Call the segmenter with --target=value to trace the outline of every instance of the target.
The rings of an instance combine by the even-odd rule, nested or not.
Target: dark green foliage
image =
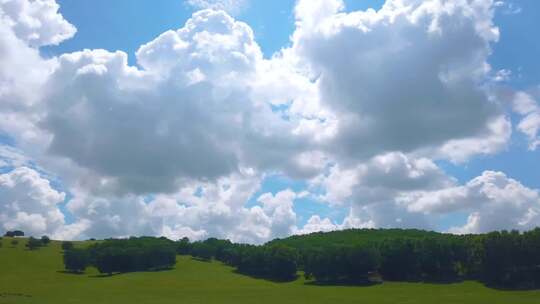
[[[231,265],[235,266],[239,272],[255,276],[265,277],[270,279],[279,280],[288,280],[296,278],[298,254],[295,249],[282,245],[254,246],[240,245],[235,250],[231,250],[229,260]]]
[[[509,232],[505,231],[488,233],[483,239],[483,251],[481,268],[482,278],[486,283],[497,287],[516,288],[540,288],[540,228],[535,229],[521,234],[516,231]]]
[[[20,237],[24,236],[24,232],[19,230],[16,230],[12,231],[7,231],[4,236],[9,237]]]
[[[10,242],[12,246],[12,247],[16,247],[18,244],[19,243],[18,240],[14,239],[15,240],[11,240],[11,242]]]
[[[65,242],[62,242],[61,246],[62,250],[66,251],[67,250],[73,249],[74,248],[74,244],[72,242],[68,241],[63,241]]]
[[[35,237],[30,237],[27,242],[26,247],[30,250],[35,250],[42,246],[44,245],[40,239],[33,238]]]
[[[45,235],[41,237],[41,243],[45,246],[49,244],[50,242],[50,238],[47,236]]]
[[[191,255],[194,257],[204,260],[210,260],[215,254],[214,249],[211,245],[206,243],[207,242],[194,242],[191,246]]]
[[[177,253],[180,255],[186,255],[190,254],[191,250],[191,247],[189,239],[186,237],[183,238],[177,242]]]
[[[4,236],[9,237],[20,237],[24,236],[24,232],[19,230],[16,230],[12,231],[7,231]]]
[[[78,273],[85,271],[89,264],[89,255],[88,251],[84,249],[79,249],[71,248],[64,251],[63,258],[64,264],[67,271]]]
[[[527,232],[496,232],[480,235],[454,235],[416,230],[384,229],[368,229],[340,231],[297,236],[273,241],[261,246],[238,244],[214,238],[190,243],[187,238],[175,242],[162,238],[132,238],[125,240],[105,240],[87,248],[89,263],[103,273],[125,272],[166,268],[174,266],[176,253],[189,254],[198,259],[207,260],[215,259],[234,267],[241,273],[276,280],[289,280],[295,277],[298,269],[304,270],[305,276],[320,282],[364,284],[369,282],[371,277],[402,281],[448,282],[465,279],[477,279],[491,286],[506,288],[540,288],[540,228]]]
[[[414,241],[410,239],[396,239],[392,240],[386,240],[382,242],[380,246],[381,258],[381,263],[380,272],[385,279],[392,280],[411,280],[418,279],[420,270],[419,259],[419,253]]]
[[[379,266],[380,256],[378,250],[371,246],[338,247],[334,246],[323,249],[315,250],[306,253],[304,269],[305,276],[308,278],[314,278],[318,281],[323,282],[333,282],[368,283],[368,275],[377,270]]]
[[[159,270],[173,267],[176,261],[176,250],[174,242],[163,238],[140,237],[142,238],[118,239],[111,239],[92,245],[88,249],[90,264],[97,268],[99,272],[108,274],[138,271]]]

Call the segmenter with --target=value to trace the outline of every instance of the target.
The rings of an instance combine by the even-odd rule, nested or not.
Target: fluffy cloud
[[[342,168],[338,165],[331,167],[328,173],[319,176],[312,180],[312,187],[322,187],[325,193],[320,199],[335,204],[351,203],[356,204],[371,204],[393,199],[399,193],[427,189],[437,189],[453,184],[454,180],[448,176],[430,160],[426,158],[413,159],[401,153],[390,153],[374,157],[366,162],[352,168]]]
[[[241,167],[285,169],[295,173],[307,170],[301,160],[302,147],[306,146],[307,136],[293,134],[294,122],[282,119],[280,114],[272,111],[271,103],[252,99],[251,92],[260,88],[255,85],[263,59],[259,48],[254,41],[251,29],[245,24],[234,20],[222,11],[205,10],[195,13],[182,29],[164,33],[138,50],[137,58],[142,70],[127,65],[127,55],[121,52],[112,53],[102,50],[85,51],[63,55],[58,60],[58,67],[47,82],[46,113],[38,124],[53,136],[48,150],[55,155],[68,158],[79,166],[87,169],[98,176],[94,186],[101,187],[105,179],[108,190],[127,193],[173,192],[184,179],[211,180],[234,173]]]
[[[33,47],[38,47],[46,45],[55,45],[73,36],[76,32],[76,28],[68,22],[58,13],[59,7],[55,0],[38,0],[34,1],[22,0],[1,0],[0,3],[1,16],[3,25],[10,27],[18,38]]]
[[[57,207],[57,204],[62,203],[65,198],[65,193],[56,190],[52,188],[48,180],[40,176],[39,172],[27,167],[19,167],[11,171],[0,175],[0,220],[3,229],[7,230],[12,229],[21,229],[30,235],[39,236],[46,233],[55,232],[64,225],[64,216]]]
[[[311,219],[300,232],[307,231],[322,230],[332,226],[336,228],[365,227],[395,227],[437,229],[449,229],[441,227],[440,220],[449,216],[460,217],[464,214],[468,215],[468,221],[462,226],[451,227],[449,231],[459,233],[475,233],[503,229],[514,229],[525,230],[540,225],[540,196],[538,190],[528,188],[517,181],[508,177],[502,172],[486,171],[481,175],[462,185],[453,178],[447,175],[429,159],[416,159],[397,152],[375,157],[353,169],[343,169],[337,166],[332,167],[328,173],[312,180],[312,187],[324,193],[319,199],[334,204],[339,204],[344,207],[350,208],[350,212],[341,224],[335,224],[327,219],[322,220],[318,217]]]
[[[6,135],[17,147],[0,146],[0,167],[10,172],[0,175],[1,217],[4,229],[21,228],[33,233],[47,233],[60,238],[73,238],[139,235],[163,235],[175,239],[186,236],[194,240],[212,236],[243,242],[258,243],[292,234],[355,227],[405,227],[436,228],[439,217],[454,212],[469,212],[468,224],[453,229],[458,232],[477,231],[499,228],[528,228],[537,223],[538,193],[499,173],[487,172],[463,186],[442,171],[431,158],[462,162],[477,154],[494,153],[506,145],[511,135],[511,124],[489,92],[493,74],[486,62],[499,31],[493,24],[492,1],[387,1],[381,10],[345,13],[342,0],[299,1],[295,8],[296,26],[291,45],[265,60],[249,26],[230,17],[243,1],[188,1],[191,6],[208,9],[194,13],[181,29],[168,31],[140,47],[136,54],[138,66],[129,66],[124,51],[84,50],[45,60],[39,53],[39,46],[59,43],[75,34],[75,28],[60,15],[55,1],[0,0],[0,136]],[[304,195],[288,190],[253,197],[260,189],[261,181],[268,172],[279,172],[294,178],[308,179],[313,195],[337,208],[351,209],[342,224],[314,214],[303,227],[297,227],[294,201]],[[515,111],[525,117],[517,127],[531,139],[531,150],[538,144],[537,103],[515,101]],[[51,176],[58,177],[73,198],[66,205],[75,221],[67,226],[58,207],[65,195],[49,186]],[[53,176],[39,175],[35,161]]]
[[[136,235],[164,235],[174,240],[186,236],[193,240],[213,236],[240,242],[261,243],[276,237],[289,236],[296,228],[296,215],[293,209],[293,203],[298,195],[288,189],[275,194],[265,193],[257,197],[258,204],[247,208],[244,203],[259,189],[259,180],[248,171],[242,174],[222,178],[216,183],[196,183],[183,187],[175,194],[163,194],[153,197],[128,195],[120,197],[98,197],[75,191],[75,197],[68,205],[70,212],[79,219],[91,224],[82,232],[80,237],[87,236],[102,237]]]
[[[526,187],[517,181],[508,177],[502,172],[485,171],[482,175],[475,178],[461,186],[451,187],[435,191],[418,193],[401,198],[401,203],[407,205],[407,209],[412,212],[419,212],[428,214],[445,213],[460,211],[469,212],[467,223],[461,227],[453,227],[449,231],[463,233],[474,233],[505,229],[513,229],[526,230],[540,225],[540,196],[538,191]]]
[[[513,102],[513,107],[515,112],[522,116],[521,121],[517,124],[517,129],[524,134],[525,134],[529,142],[529,150],[535,150],[540,144],[540,138],[539,134],[540,126],[540,107],[530,94],[523,92],[517,92],[514,97]]]
[[[498,29],[492,24],[493,10],[491,1],[387,1],[380,11],[369,10],[344,13],[343,1],[338,0],[326,1],[300,1],[296,7],[297,28],[292,37],[293,55],[301,66],[305,66],[311,77],[317,79],[322,104],[338,117],[336,134],[328,148],[341,157],[352,159],[365,158],[391,151],[409,152],[439,147],[452,141],[453,149],[442,149],[439,157],[452,158],[454,153],[459,153],[458,144],[469,150],[468,156],[478,153],[492,152],[501,147],[498,141],[489,141],[497,147],[475,149],[474,140],[491,136],[507,139],[506,131],[491,126],[505,120],[496,104],[490,101],[482,83],[488,79],[489,66],[486,61],[491,51],[490,44],[498,40]]]

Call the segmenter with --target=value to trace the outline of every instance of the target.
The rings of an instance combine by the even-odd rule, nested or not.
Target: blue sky
[[[480,195],[471,194],[473,191],[466,186],[469,181],[477,179],[484,183],[500,177],[488,176],[485,171],[496,171],[504,174],[504,183],[512,184],[512,179],[519,184],[521,193],[517,197],[534,201],[534,194],[540,189],[540,170],[535,169],[540,165],[540,151],[530,148],[531,138],[519,129],[519,125],[528,113],[520,113],[514,109],[517,97],[521,91],[537,103],[538,87],[540,85],[540,60],[537,57],[540,49],[540,39],[535,35],[535,28],[539,27],[540,3],[531,0],[516,1],[518,0],[494,1],[492,8],[494,15],[486,17],[480,14],[478,18],[492,18],[490,20],[499,29],[498,41],[481,36],[487,41],[487,50],[479,44],[464,45],[463,47],[467,51],[470,46],[471,54],[478,51],[483,57],[481,59],[491,66],[491,71],[482,76],[483,90],[487,90],[486,96],[496,92],[506,92],[506,97],[498,97],[497,104],[500,117],[505,117],[511,125],[512,135],[500,146],[494,147],[492,152],[475,152],[456,162],[453,155],[444,155],[445,152],[437,152],[444,142],[457,139],[450,136],[436,143],[416,144],[416,146],[387,143],[381,137],[392,136],[397,132],[381,133],[378,138],[358,139],[355,135],[364,132],[363,130],[352,130],[331,142],[331,146],[327,147],[318,143],[305,151],[297,152],[303,155],[321,149],[327,160],[317,172],[296,168],[293,160],[284,164],[276,163],[272,156],[263,159],[260,155],[275,147],[277,152],[283,140],[272,141],[273,144],[263,146],[262,150],[257,145],[258,141],[239,147],[247,151],[254,150],[253,155],[249,155],[250,152],[243,152],[241,156],[231,156],[235,148],[222,154],[220,150],[213,156],[212,152],[195,152],[195,155],[191,156],[192,151],[180,145],[167,148],[166,140],[152,138],[148,142],[159,145],[163,144],[163,149],[157,149],[157,154],[149,147],[148,158],[171,158],[173,161],[165,165],[159,161],[143,164],[136,154],[125,159],[116,159],[114,146],[107,152],[107,143],[112,146],[118,139],[130,138],[129,124],[133,117],[150,124],[155,122],[159,132],[170,132],[171,126],[182,126],[172,132],[191,132],[192,125],[184,125],[182,122],[171,121],[163,130],[160,120],[167,122],[172,111],[162,113],[163,118],[151,116],[160,112],[159,107],[169,107],[156,102],[156,107],[145,108],[145,112],[138,113],[138,108],[129,108],[131,98],[137,98],[130,95],[123,97],[124,91],[112,92],[110,87],[102,90],[100,82],[95,82],[91,79],[84,82],[89,88],[81,100],[92,100],[94,97],[96,106],[109,101],[118,101],[118,104],[111,103],[110,110],[116,111],[121,108],[127,112],[114,114],[114,120],[108,121],[108,114],[104,113],[94,119],[102,124],[111,126],[111,143],[100,127],[95,132],[89,132],[90,124],[95,120],[90,116],[88,125],[76,125],[88,116],[72,121],[62,115],[76,111],[65,104],[57,114],[50,108],[44,121],[35,122],[29,119],[27,124],[55,139],[48,143],[40,143],[44,148],[33,149],[31,143],[20,129],[10,124],[9,126],[0,125],[0,144],[18,149],[33,169],[51,174],[51,192],[66,192],[64,201],[59,205],[64,217],[65,224],[83,229],[80,235],[121,234],[123,233],[163,233],[167,229],[175,231],[174,236],[189,230],[190,237],[217,236],[226,236],[250,242],[261,242],[265,237],[239,235],[241,229],[233,226],[234,233],[222,230],[227,228],[219,228],[221,224],[214,224],[226,221],[224,218],[215,218],[208,224],[200,224],[199,222],[189,224],[177,224],[177,217],[170,216],[170,223],[156,230],[123,230],[118,228],[101,231],[90,227],[80,228],[88,223],[99,225],[101,219],[118,217],[125,221],[136,215],[120,213],[135,206],[139,194],[146,198],[144,199],[152,208],[165,203],[163,201],[176,200],[178,206],[193,206],[199,197],[208,204],[227,199],[221,196],[213,197],[210,193],[219,192],[220,180],[217,177],[226,178],[224,192],[231,187],[234,189],[233,181],[246,184],[244,167],[254,168],[260,179],[258,184],[253,182],[253,189],[256,189],[245,198],[240,191],[237,193],[222,194],[226,196],[238,197],[245,200],[245,204],[236,216],[248,217],[242,213],[257,214],[259,206],[276,217],[267,221],[279,221],[277,217],[291,215],[291,212],[278,214],[275,204],[282,204],[287,207],[289,203],[294,214],[295,228],[287,233],[306,231],[301,229],[316,215],[321,221],[328,217],[329,222],[317,222],[318,227],[331,223],[334,229],[351,226],[408,226],[414,225],[410,223],[423,223],[424,220],[427,226],[421,226],[442,231],[463,226],[462,230],[471,228],[466,225],[473,223],[474,216],[477,214],[488,218],[491,211],[483,207],[467,206],[474,199],[469,199],[468,195],[479,201],[482,200]],[[156,52],[159,41],[154,40],[165,31],[181,29],[193,14],[202,8],[182,0],[143,1],[115,0],[71,1],[71,0],[57,0],[56,2],[60,6],[57,13],[76,28],[76,34],[66,34],[59,43],[44,42],[39,45],[39,60],[54,59],[62,55],[84,50],[105,49],[108,53],[119,50],[128,54],[128,65],[135,66],[140,71],[164,73],[160,60],[143,54],[145,62],[136,62],[135,53],[142,45],[151,42],[151,52]],[[336,62],[324,57],[335,50],[324,44],[331,39],[332,37],[318,40],[305,33],[312,29],[304,30],[297,29],[296,21],[298,24],[311,22],[308,19],[327,12],[316,12],[317,5],[323,6],[325,1],[319,1],[318,4],[306,4],[306,0],[303,7],[300,2],[294,0],[283,0],[283,1],[253,1],[253,0],[223,2],[224,3],[236,3],[239,6],[229,12],[234,20],[245,22],[254,31],[254,41],[260,48],[266,61],[277,65],[286,62],[292,64],[288,55],[279,54],[282,49],[292,50],[296,58],[303,58],[309,62],[309,69],[312,69],[320,76],[322,74],[320,86],[313,81],[313,78],[298,80],[306,75],[286,74],[290,72],[276,76],[277,81],[297,85],[293,88],[281,86],[269,93],[266,91],[257,96],[277,95],[276,100],[284,96],[293,100],[287,104],[269,104],[269,109],[280,109],[292,115],[299,115],[292,112],[295,105],[301,105],[303,99],[310,100],[314,96],[304,92],[316,91],[322,99],[332,96],[337,99],[343,97],[345,100],[350,92],[344,92],[345,95],[331,95],[333,91],[324,91],[329,86],[323,82],[332,77],[330,84],[338,86],[350,80],[363,82],[366,78],[347,78],[349,75],[331,74],[332,71],[340,71],[339,53],[343,49],[343,54],[350,50],[351,53],[342,56],[352,58],[358,54],[369,52],[370,46],[359,42],[360,49],[348,49],[347,39],[354,43],[354,39],[363,39],[362,36],[335,36],[343,40],[336,39],[333,43],[344,43],[341,49],[339,45],[336,45],[337,52],[332,54]],[[419,172],[438,186],[428,184],[427,180],[425,187],[406,192],[402,189],[412,180],[402,180],[400,185],[387,188],[380,186],[382,190],[372,190],[378,186],[364,181],[371,179],[363,175],[365,170],[374,170],[373,177],[384,164],[396,164],[402,161],[404,166],[410,169],[409,177]],[[59,72],[50,77],[53,80],[45,82],[46,89],[42,95],[50,99],[43,101],[48,106],[54,103],[54,98],[65,98],[67,101],[78,94],[70,91],[70,88],[79,88],[78,90],[85,91],[67,80],[55,79],[58,75],[65,75]],[[185,93],[176,91],[176,88],[168,88],[171,82],[157,83],[153,89],[158,93],[149,93],[150,97],[189,99],[195,93]],[[343,15],[372,8],[379,10],[385,1],[381,0],[366,1],[344,0],[345,9],[340,13]],[[339,121],[348,111],[354,111],[358,109],[351,105],[337,102],[335,105],[323,100],[323,105],[335,112]],[[111,67],[101,61],[113,62],[112,56],[93,53],[87,59],[80,59],[80,62],[86,60],[96,63],[91,69],[100,69],[96,65],[104,64],[107,72],[113,71]],[[225,161],[215,165],[210,160],[205,172],[200,172],[202,169],[193,169],[190,162],[201,157],[205,162],[214,157]],[[364,95],[347,86],[343,86],[344,90],[350,89],[351,99],[360,104],[364,102],[360,96],[381,96],[383,100],[386,95],[380,95],[386,89],[374,91],[373,95]],[[466,109],[456,111],[458,119],[462,118],[465,123],[477,117],[479,122],[484,118],[482,115],[495,115],[482,112],[466,114]],[[90,215],[92,212],[100,213],[92,208],[101,208],[102,203],[116,206],[120,209],[93,219]],[[212,114],[194,112],[193,117],[202,117],[202,119],[209,119],[207,125],[217,124],[230,118],[225,114],[214,120]],[[119,146],[126,149],[146,149],[144,141],[148,135],[141,136],[135,143],[126,143]],[[444,213],[439,205],[438,198],[448,196],[448,202],[440,203],[463,205],[468,207],[449,207],[453,212]],[[189,134],[183,140],[193,145],[199,144],[199,138],[205,138],[206,134],[194,129],[194,137]],[[212,72],[205,73],[206,64],[196,69],[188,71],[177,77],[195,77],[202,71],[207,78]],[[391,103],[380,111],[377,110],[367,115],[379,115],[381,112],[389,117],[381,117],[381,121],[397,119],[384,109],[395,106]],[[3,159],[8,159],[9,166],[2,167],[0,162],[0,170],[5,174],[17,167],[15,162],[4,154]],[[459,136],[473,136],[473,127],[467,131],[465,125],[462,130],[458,130],[460,127],[450,128],[449,134],[453,132],[463,132]],[[490,222],[476,229],[511,228],[502,223],[500,225]],[[167,178],[181,184],[159,184],[150,180],[154,175],[156,179]],[[190,198],[181,195],[182,189],[187,189],[192,186],[199,190]],[[347,185],[347,178],[358,178],[356,185],[342,190],[339,185]],[[405,63],[415,62],[414,51],[419,54],[431,52],[428,50],[420,49],[411,51],[413,56]],[[486,204],[503,204],[492,196],[486,194]],[[307,11],[308,17],[295,16],[295,7]],[[361,70],[372,62],[360,62],[358,67],[351,66],[351,71]],[[374,146],[372,152],[366,159],[364,151],[371,151],[371,146],[381,141],[384,148]],[[392,38],[384,38],[384,30],[380,34],[382,37],[366,41],[390,41]],[[429,159],[436,169],[425,167],[422,158]],[[402,37],[406,41],[416,45],[415,39],[420,36]],[[380,70],[394,71],[392,66],[381,63]],[[299,143],[291,142],[284,151],[292,151]],[[17,39],[32,39],[22,37],[16,27],[12,27]],[[121,82],[124,81],[120,76],[111,75],[109,80]],[[62,23],[53,29],[64,28],[65,31],[70,32],[68,25]],[[182,62],[165,62],[165,66],[179,65],[183,69]],[[380,129],[374,129],[372,133],[382,132],[389,129],[382,124]],[[189,156],[187,161],[173,153],[184,153]],[[495,81],[494,77],[497,72],[500,72],[504,79]],[[295,152],[283,152],[290,157],[300,157]],[[386,179],[391,179],[392,168],[387,168]],[[89,150],[94,142],[104,142],[102,145]],[[311,45],[311,49],[301,49],[302,42]],[[209,113],[227,111],[219,107],[218,110],[210,108]],[[174,113],[189,121],[189,114]],[[534,202],[533,207],[529,207],[528,215],[536,212]],[[456,28],[468,22],[456,20]],[[118,182],[118,185],[104,186],[108,181]],[[269,122],[266,125],[277,131],[278,127]],[[143,222],[153,228],[156,225],[149,220]],[[198,111],[199,107],[185,108],[186,111]],[[68,126],[75,133],[58,129]],[[339,21],[338,12],[328,12]],[[77,143],[70,142],[71,136],[82,141]],[[322,125],[330,117],[318,118]],[[229,136],[238,130],[232,129],[230,132],[220,136]],[[434,136],[436,138],[443,135],[433,135],[426,131],[425,137]],[[77,168],[65,169],[66,162]],[[295,31],[299,33],[297,40],[291,38]],[[125,125],[117,124],[116,121],[126,119]],[[281,95],[276,90],[292,90]],[[455,52],[457,57],[461,54],[458,49],[447,52]],[[376,32],[377,21],[374,21],[372,30]],[[236,134],[248,138],[254,134]],[[259,79],[250,83],[264,83],[264,80]],[[444,134],[443,126],[433,126],[434,129],[441,129]],[[265,192],[275,195],[271,198],[266,197]],[[426,112],[424,115],[439,115],[437,113]],[[355,141],[363,148],[356,150]],[[314,114],[303,112],[304,118]],[[393,197],[389,197],[380,193],[392,193]],[[338,3],[337,0],[328,0],[326,3]],[[117,164],[126,162],[126,169]],[[20,79],[29,83],[40,81]],[[233,135],[231,146],[237,144]],[[459,12],[449,18],[459,18]],[[259,87],[251,87],[245,90],[257,90]],[[171,154],[163,153],[164,150],[171,149]],[[229,168],[222,164],[229,162],[232,164]],[[467,37],[467,30],[463,30],[463,37]],[[434,151],[426,156],[426,149]],[[303,66],[296,66],[293,69],[301,70]],[[350,77],[361,77],[360,74],[353,74]],[[319,25],[327,18],[316,21]],[[513,186],[503,189],[510,192]],[[416,29],[414,26],[404,36]],[[392,90],[392,84],[387,85],[390,92]],[[288,188],[294,194],[285,193]],[[150,172],[142,177],[141,172]],[[238,111],[249,111],[239,107]],[[66,146],[73,145],[74,151]],[[222,3],[221,1],[209,1],[213,3]],[[317,46],[323,51],[317,53]],[[218,61],[226,57],[228,53],[222,56]],[[37,48],[29,43],[29,48]],[[79,64],[79,59],[71,59]],[[517,219],[513,223],[524,222]],[[179,161],[178,169],[174,162]],[[458,92],[464,96],[469,93]],[[168,197],[161,202],[159,198]],[[204,211],[213,210],[211,206]],[[344,141],[343,149],[339,144]],[[208,141],[201,144],[204,148]],[[459,198],[452,197],[454,192]],[[259,69],[267,63],[261,63]],[[378,79],[374,70],[374,79]],[[283,77],[292,77],[283,81]],[[39,113],[31,117],[40,117]],[[230,169],[242,167],[242,170]],[[492,190],[487,184],[481,184]],[[363,194],[359,192],[370,192],[370,194]],[[170,74],[163,74],[166,79]],[[377,82],[372,84],[374,86],[380,85]],[[245,51],[249,59],[250,53]],[[470,137],[480,141],[478,137]],[[387,180],[380,182],[382,186]],[[352,150],[348,151],[349,143]],[[322,10],[332,10],[324,7]],[[126,98],[125,104],[121,98]],[[99,108],[93,110],[99,113]],[[221,138],[227,143],[227,138]],[[111,223],[101,223],[105,226]],[[238,63],[231,65],[235,68]],[[454,203],[461,199],[463,202]],[[69,69],[62,73],[69,73]],[[119,137],[115,137],[118,130]],[[93,109],[91,106],[84,109]],[[61,69],[65,63],[60,64]],[[345,28],[342,33],[347,33]],[[504,211],[506,207],[500,207]],[[197,215],[206,218],[198,213]]]

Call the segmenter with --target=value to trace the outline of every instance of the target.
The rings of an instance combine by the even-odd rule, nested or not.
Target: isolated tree
[[[66,241],[62,242],[61,246],[62,250],[66,251],[67,250],[73,249],[74,247],[73,243],[69,241]]]
[[[43,245],[41,241],[33,237],[30,237],[27,242],[26,247],[30,250],[34,250],[42,246]]]
[[[79,273],[84,272],[89,264],[89,258],[88,251],[84,249],[78,249],[72,248],[64,251],[63,258],[65,269],[71,272]]]
[[[47,245],[50,243],[50,238],[47,236],[45,235],[41,237],[41,243],[46,246]]]
[[[11,241],[11,243],[12,247],[16,247],[18,244],[19,243],[18,240],[15,239]]]

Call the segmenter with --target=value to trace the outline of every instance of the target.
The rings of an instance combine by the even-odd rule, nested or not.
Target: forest
[[[174,267],[176,255],[189,255],[198,260],[207,261],[214,259],[234,267],[238,273],[275,281],[287,281],[296,279],[299,271],[317,284],[344,284],[365,285],[379,283],[383,281],[432,282],[442,283],[466,280],[477,280],[490,287],[508,289],[540,289],[540,227],[527,232],[503,231],[472,235],[454,235],[419,230],[385,229],[355,229],[295,236],[284,239],[277,239],[262,245],[239,244],[214,238],[192,242],[186,238],[176,241],[160,238],[147,237],[98,241],[85,248],[77,248],[68,242],[63,242],[65,270],[82,273],[88,266],[94,266],[102,273],[108,275],[125,272],[159,270]]]

